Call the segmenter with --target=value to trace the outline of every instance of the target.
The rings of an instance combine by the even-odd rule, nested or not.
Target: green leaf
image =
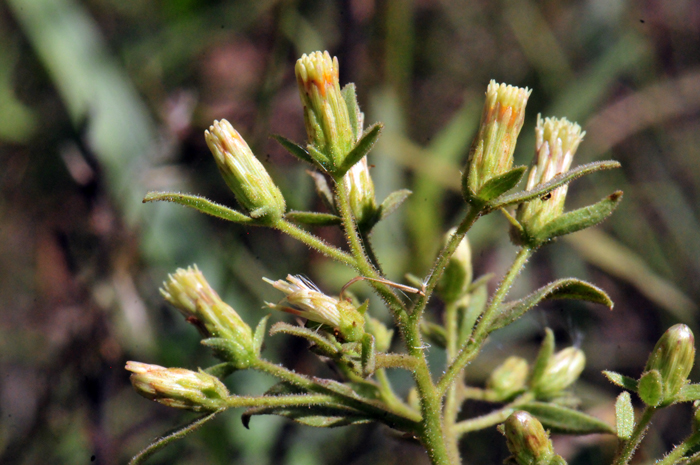
[[[532,386],[537,384],[544,373],[549,362],[554,352],[555,345],[554,332],[549,328],[545,328],[545,335],[536,359],[533,365],[528,384]]]
[[[523,314],[536,305],[545,300],[563,299],[587,301],[604,305],[611,309],[614,305],[610,298],[604,291],[590,283],[574,278],[566,278],[555,281],[544,286],[522,299],[504,304],[501,308],[498,315],[492,323],[489,331],[493,331],[508,325],[520,318]]]
[[[573,434],[581,435],[585,434],[602,433],[614,433],[614,429],[611,426],[597,418],[579,411],[558,405],[541,402],[530,402],[530,403],[517,407],[528,412],[533,415],[547,428],[556,433]]]
[[[249,217],[242,213],[211,201],[203,197],[197,195],[168,192],[152,192],[146,194],[142,203],[157,201],[166,201],[175,203],[193,208],[203,213],[211,215],[225,220],[243,224],[257,224],[256,220]]]
[[[431,343],[445,350],[447,342],[446,340],[447,336],[445,328],[435,323],[429,322],[423,322],[421,325],[421,332],[426,339]]]
[[[362,121],[364,120],[364,116],[361,111],[360,111],[356,93],[356,87],[354,83],[347,83],[341,90],[341,94],[346,104],[350,121],[352,127],[354,139],[357,140],[362,133],[363,128],[361,126]]]
[[[496,198],[487,205],[489,210],[492,211],[512,205],[518,204],[541,197],[557,188],[574,180],[582,176],[598,171],[618,168],[621,166],[619,162],[610,160],[608,161],[595,162],[583,165],[561,174],[555,176],[548,182],[540,185],[532,190],[519,192],[511,195]]]
[[[617,191],[605,198],[595,204],[566,213],[549,222],[540,230],[535,233],[533,239],[539,243],[545,243],[556,237],[572,233],[597,225],[613,213],[619,204],[623,195],[622,191]]]
[[[341,224],[342,220],[339,216],[331,214],[314,212],[291,211],[285,214],[285,219],[298,224],[304,224],[318,226],[328,226]]]
[[[314,181],[316,191],[319,196],[324,203],[328,210],[333,213],[337,213],[337,211],[333,194],[328,184],[326,177],[321,173],[317,171],[307,170],[306,169],[306,173],[311,176]]]
[[[379,212],[379,220],[383,220],[399,208],[400,206],[412,193],[409,189],[402,189],[393,192],[388,195],[378,208]]]
[[[519,183],[527,169],[525,166],[518,166],[505,173],[490,179],[480,188],[477,196],[480,201],[484,202],[488,202],[499,197],[513,188]]]
[[[602,373],[607,377],[609,381],[618,386],[622,388],[633,392],[637,392],[638,384],[637,380],[620,374],[612,371],[603,371]]]
[[[201,344],[212,349],[215,356],[223,361],[232,363],[237,369],[242,369],[247,368],[250,363],[251,355],[244,350],[240,345],[228,339],[222,338],[213,338],[215,337],[201,340]]]
[[[301,146],[281,135],[276,134],[271,136],[274,139],[279,143],[291,154],[302,161],[309,163],[315,166],[319,165],[316,162],[311,156],[308,151]]]
[[[641,377],[638,383],[638,394],[642,401],[649,406],[654,407],[658,406],[664,400],[663,383],[662,377],[658,370],[651,370],[644,373]]]
[[[630,439],[635,425],[634,410],[631,401],[631,397],[629,392],[622,392],[617,398],[615,405],[616,419],[616,429],[618,438],[625,440]]]
[[[375,123],[366,130],[353,149],[347,154],[342,163],[332,174],[337,180],[341,180],[347,171],[369,153],[369,152],[378,139],[383,127],[382,123]]]
[[[269,314],[262,318],[256,327],[254,334],[253,341],[253,345],[255,353],[259,356],[261,352],[264,341],[267,323],[271,315]]]
[[[685,384],[681,389],[678,396],[678,402],[686,402],[700,400],[700,384]]]
[[[339,404],[335,405],[303,406],[277,407],[259,407],[251,408],[244,412],[241,418],[244,426],[248,428],[252,416],[257,415],[276,415],[291,419],[297,422],[308,426],[319,427],[335,427],[366,423],[373,420],[361,412],[346,406]]]
[[[289,324],[284,322],[277,322],[270,328],[270,335],[273,336],[278,333],[283,333],[307,339],[310,342],[315,345],[315,349],[328,356],[332,356],[338,354],[341,348],[340,344],[324,336],[323,332]]]
[[[207,373],[220,379],[223,379],[238,369],[236,367],[233,363],[225,362],[209,367],[203,371]]]

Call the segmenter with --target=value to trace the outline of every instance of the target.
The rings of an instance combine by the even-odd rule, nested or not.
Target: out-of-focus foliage
[[[376,231],[373,239],[390,278],[400,281],[405,272],[424,274],[462,202],[458,193],[461,168],[478,123],[483,90],[490,79],[533,89],[515,161],[527,164],[534,153],[534,124],[537,113],[576,120],[587,132],[576,159],[579,164],[610,157],[619,160],[624,168],[574,182],[569,190],[570,209],[620,188],[626,192],[622,207],[601,228],[576,234],[544,249],[519,282],[516,292],[524,293],[554,278],[571,275],[597,282],[614,298],[615,311],[566,303],[551,304],[497,335],[468,372],[473,382],[515,350],[532,360],[545,323],[582,346],[589,361],[578,393],[599,417],[613,418],[615,391],[599,373],[604,368],[637,377],[657,337],[670,325],[682,320],[697,332],[700,262],[700,13],[694,1],[513,1],[240,0],[223,2],[107,0],[9,0],[0,6],[0,368],[0,463],[122,463],[155,436],[190,418],[144,400],[132,392],[123,366],[126,359],[193,368],[211,363],[197,336],[158,295],[158,286],[174,268],[197,263],[225,298],[251,326],[263,316],[262,300],[273,298],[259,277],[304,273],[325,289],[337,289],[352,276],[269,230],[246,230],[174,205],[139,203],[146,190],[178,190],[201,193],[223,204],[234,202],[204,144],[203,131],[215,119],[227,118],[239,128],[281,188],[291,209],[318,205],[311,180],[300,165],[266,137],[272,132],[302,142],[305,132],[291,64],[303,53],[326,48],[342,62],[341,83],[354,82],[368,122],[383,121],[386,131],[370,159],[378,199],[401,187],[414,190],[406,206]],[[188,439],[154,456],[150,463],[332,464],[427,463],[418,446],[387,436],[376,425],[329,431],[306,428],[274,418],[255,418],[247,431],[235,412],[228,412]],[[505,220],[492,214],[470,233],[477,274],[502,272],[512,254]],[[324,370],[304,355],[298,340],[275,336],[266,352],[301,372]],[[611,454],[609,446],[554,437],[556,449],[572,463],[598,463]],[[492,429],[464,442],[464,453],[478,463],[500,463],[507,455],[505,448],[482,448],[483,440],[502,444]],[[675,418],[661,416],[654,422],[648,453],[653,458],[688,432],[674,430]],[[228,386],[235,393],[261,393],[273,380],[240,372]]]

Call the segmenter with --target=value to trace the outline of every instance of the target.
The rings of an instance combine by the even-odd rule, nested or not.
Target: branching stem
[[[635,452],[645,435],[651,420],[657,409],[654,407],[647,406],[643,412],[641,417],[635,427],[633,432],[629,440],[620,442],[616,456],[613,465],[627,465],[630,461]]]

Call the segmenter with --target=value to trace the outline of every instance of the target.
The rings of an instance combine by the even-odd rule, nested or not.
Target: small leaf
[[[388,195],[379,207],[379,220],[383,220],[390,215],[400,207],[401,205],[412,193],[411,191],[406,189],[401,189],[393,192]]]
[[[332,213],[337,213],[337,208],[335,208],[335,201],[333,198],[333,193],[328,185],[328,182],[323,174],[318,172],[319,171],[306,170],[306,172],[314,181],[314,186],[316,186],[316,192],[321,199],[328,210]]]
[[[700,400],[700,384],[687,384],[682,387],[678,396],[678,402],[686,402]]]
[[[342,219],[336,215],[324,213],[312,212],[291,211],[285,214],[285,219],[286,219],[294,223],[318,226],[326,226],[337,225],[341,223]]]
[[[317,164],[310,155],[308,151],[301,146],[281,135],[272,135],[271,137],[277,141],[281,145],[291,154],[302,161],[309,163],[317,167]]]
[[[637,381],[634,379],[620,374],[612,371],[603,371],[602,373],[607,377],[609,381],[616,385],[625,389],[633,392],[637,392]]]
[[[615,404],[617,437],[623,440],[628,440],[631,436],[635,425],[634,412],[629,392],[623,392],[618,396]]]
[[[518,407],[532,414],[547,428],[556,433],[573,434],[581,435],[585,434],[602,433],[614,433],[614,429],[611,426],[597,418],[579,411],[553,404],[541,402],[532,402]]]
[[[147,193],[142,202],[144,203],[156,201],[166,201],[175,203],[193,208],[203,213],[220,218],[225,220],[243,224],[256,224],[256,221],[242,213],[219,204],[197,195],[168,192],[152,192]]]
[[[505,173],[490,179],[480,188],[477,197],[483,202],[488,202],[500,196],[515,187],[519,183],[527,169],[525,166],[518,166]]]
[[[508,325],[515,321],[530,309],[541,302],[545,300],[563,299],[587,301],[604,305],[611,309],[614,305],[611,299],[604,291],[590,283],[574,278],[566,278],[555,281],[544,286],[522,299],[504,304],[499,313],[492,323],[489,331],[493,331]]]
[[[271,315],[269,314],[261,319],[256,328],[254,333],[253,342],[255,353],[259,356],[261,352],[264,341],[267,323]]]
[[[431,343],[443,349],[446,348],[447,340],[446,342],[447,337],[445,328],[435,323],[429,322],[423,322],[421,325],[421,332],[426,339]]]
[[[332,174],[337,180],[341,180],[347,171],[369,153],[369,152],[378,139],[383,127],[382,123],[375,123],[366,130],[355,146],[346,156],[342,163]]]
[[[233,363],[224,362],[210,367],[204,370],[206,373],[216,377],[222,379],[226,377],[238,369],[236,367]]]
[[[540,185],[532,190],[519,192],[510,195],[497,198],[488,204],[489,212],[498,209],[532,200],[541,197],[557,188],[574,180],[582,176],[598,171],[618,168],[621,166],[618,161],[605,161],[589,163],[555,176],[548,182]]]
[[[341,90],[341,94],[346,104],[350,121],[352,127],[354,139],[357,140],[360,136],[363,129],[361,125],[364,119],[362,112],[360,111],[356,93],[356,87],[354,83],[347,83]]]
[[[267,396],[273,396],[290,395],[303,394],[307,393],[305,390],[293,384],[284,381],[275,384],[266,391],[265,394]]]
[[[242,415],[241,419],[245,427],[248,428],[250,420],[253,415],[276,415],[288,418],[305,425],[316,427],[335,427],[366,423],[372,420],[359,411],[339,404],[334,405],[275,407],[257,407],[249,409]]]
[[[239,369],[245,369],[250,363],[251,355],[244,350],[240,345],[231,340],[223,338],[208,338],[200,341],[201,344],[212,349],[215,356],[223,361],[231,363]]]
[[[304,338],[316,346],[316,349],[327,356],[332,356],[338,353],[341,348],[337,341],[332,341],[323,335],[323,332],[289,324],[284,322],[277,322],[270,328],[270,335],[273,336],[278,333],[283,333]]]
[[[545,328],[545,336],[543,340],[535,362],[533,364],[528,383],[530,386],[537,385],[544,373],[554,352],[555,344],[554,334],[550,328]]]
[[[658,370],[651,370],[644,373],[641,377],[638,383],[638,394],[642,401],[649,406],[654,407],[658,406],[664,400],[663,383],[662,377]]]
[[[592,205],[575,210],[564,214],[547,223],[542,229],[536,232],[533,238],[537,243],[545,243],[556,237],[572,233],[597,225],[611,215],[617,207],[622,199],[623,194],[622,191],[617,191],[598,202]]]

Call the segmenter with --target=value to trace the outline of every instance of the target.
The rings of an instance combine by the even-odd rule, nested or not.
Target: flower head
[[[331,327],[337,330],[344,339],[350,342],[358,341],[364,333],[364,317],[350,302],[334,298],[324,294],[309,281],[297,276],[287,275],[287,281],[282,280],[274,281],[264,278],[262,279],[277,289],[288,295],[277,304],[267,303],[269,307],[299,316]]]
[[[285,213],[286,207],[284,197],[263,166],[254,155],[246,142],[226,119],[213,123],[205,133],[205,139],[215,159],[222,176],[240,204],[249,211],[251,217],[274,221],[278,219]]]
[[[664,403],[672,402],[681,389],[686,383],[693,366],[695,357],[694,336],[689,327],[683,324],[677,324],[668,329],[659,340],[650,355],[644,371],[659,370],[663,384]]]
[[[536,131],[536,157],[530,170],[526,189],[530,190],[549,181],[555,176],[569,170],[575,153],[585,134],[579,125],[571,122],[566,119],[548,118],[543,119],[538,115]],[[561,215],[563,211],[568,184],[560,187],[543,197],[521,204],[518,209],[516,217],[527,233],[539,230],[550,221]]]
[[[310,146],[322,157],[318,162],[330,171],[335,167],[339,166],[355,144],[355,139],[346,102],[342,95],[339,83],[339,65],[336,57],[331,58],[330,53],[317,51],[310,54],[305,54],[296,62],[295,71],[301,98],[304,108],[304,117]]]
[[[539,397],[550,397],[555,395],[569,386],[577,380],[584,369],[586,360],[585,355],[580,349],[573,347],[569,347],[558,352],[552,356],[540,378],[535,383],[532,387],[536,392]]]
[[[548,436],[541,423],[535,417],[524,411],[517,411],[510,415],[504,424],[503,430],[506,436],[508,448],[513,455],[514,461],[519,465],[538,465],[550,464],[555,455],[551,441]]]
[[[147,398],[171,407],[197,411],[214,411],[225,406],[225,400],[229,393],[224,384],[217,378],[201,371],[197,372],[185,369],[164,367],[132,361],[128,361],[125,368],[132,373],[130,380],[136,392]]]
[[[471,146],[467,168],[463,176],[463,184],[472,195],[477,195],[484,184],[491,179],[507,172],[512,168],[514,152],[518,136],[524,122],[525,108],[531,91],[526,88],[521,88],[503,84],[497,84],[493,79],[488,86],[479,129],[476,137]]]
[[[346,185],[349,192],[350,206],[358,224],[363,225],[373,220],[376,214],[377,207],[376,203],[374,185],[368,167],[367,157],[365,156],[351,168],[344,176],[343,181]]]

